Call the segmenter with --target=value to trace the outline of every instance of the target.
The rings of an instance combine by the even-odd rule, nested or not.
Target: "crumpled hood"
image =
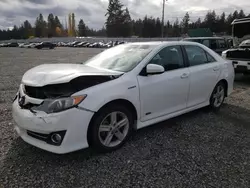
[[[96,75],[104,75],[108,76],[115,75],[120,75],[123,73],[122,72],[107,70],[100,69],[88,66],[81,64],[45,64],[33,68],[29,70],[24,74],[22,79],[22,83],[31,86],[36,86],[38,87],[53,84],[65,83],[77,77],[87,75],[85,76]]]

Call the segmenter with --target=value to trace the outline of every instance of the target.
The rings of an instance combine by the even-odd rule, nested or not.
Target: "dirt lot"
[[[9,48],[0,48],[0,174],[0,187],[158,187],[238,187],[250,187],[250,78],[237,76],[234,93],[228,98],[220,113],[216,114],[203,109],[161,123],[154,126],[137,131],[123,148],[115,152],[107,154],[96,154],[90,149],[80,151],[65,155],[55,155],[28,145],[19,138],[13,130],[13,121],[11,115],[11,103],[19,85],[23,73],[30,68],[43,63],[70,63],[81,62],[86,59],[101,51],[100,49],[84,49],[60,48],[53,50],[44,50]]]

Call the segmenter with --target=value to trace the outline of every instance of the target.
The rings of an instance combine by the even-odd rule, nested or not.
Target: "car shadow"
[[[235,83],[240,86],[242,86],[249,87],[250,85],[250,75],[236,74],[235,75]]]
[[[2,172],[15,173],[16,171],[24,173],[19,173],[20,179],[27,178],[32,181],[39,177],[31,173],[39,172],[38,174],[44,174],[43,177],[51,177],[58,172],[58,170],[64,173],[64,177],[70,176],[74,176],[77,181],[80,179],[78,172],[82,170],[87,172],[92,169],[99,169],[100,167],[111,168],[115,168],[113,162],[114,158],[125,166],[120,166],[121,169],[126,167],[130,159],[139,161],[141,160],[148,161],[156,161],[163,156],[168,155],[186,156],[185,160],[194,160],[189,155],[190,150],[185,151],[185,146],[191,145],[194,151],[199,151],[199,148],[206,146],[206,140],[214,140],[217,134],[222,134],[230,129],[228,138],[233,138],[235,133],[239,131],[240,139],[248,139],[241,134],[245,131],[247,135],[249,131],[250,117],[246,119],[250,114],[250,110],[230,104],[224,104],[220,112],[216,113],[209,111],[208,108],[203,108],[153,125],[137,131],[133,133],[126,144],[118,150],[110,153],[98,153],[91,149],[86,149],[67,154],[61,155],[51,153],[32,146],[26,143],[20,138],[14,139],[1,164]],[[223,127],[220,123],[209,126],[209,123],[203,124],[202,121],[203,121],[206,116],[208,120],[215,119],[214,122],[218,120],[232,123],[229,128],[224,123]],[[187,123],[195,121],[192,120],[199,120],[200,117],[204,117],[197,124],[190,124],[187,127]],[[199,142],[209,130],[213,132],[211,134],[207,134],[202,143]],[[198,154],[194,153],[195,156],[210,157],[203,153]],[[173,162],[172,167],[168,166],[165,168],[172,168],[176,164]],[[235,116],[235,111],[241,115]],[[189,134],[193,131],[195,132],[190,136]],[[209,144],[210,148],[215,146]],[[220,125],[219,129],[215,128]],[[216,139],[215,143],[218,144]],[[223,153],[217,155],[223,155]]]

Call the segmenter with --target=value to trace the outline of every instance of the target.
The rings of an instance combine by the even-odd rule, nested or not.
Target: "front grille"
[[[41,99],[45,99],[46,97],[42,87],[37,87],[25,86],[25,93],[29,96],[33,98]]]
[[[67,83],[63,83],[65,84],[60,84],[48,85],[41,87],[34,87],[25,85],[25,93],[30,97],[38,99],[55,98],[62,96],[66,96],[65,95],[69,96],[73,93],[75,92],[72,88],[71,90],[71,85]]]
[[[229,51],[227,54],[227,58],[232,59],[240,59],[238,60],[242,59],[246,60],[250,60],[250,50],[236,50],[234,51]]]

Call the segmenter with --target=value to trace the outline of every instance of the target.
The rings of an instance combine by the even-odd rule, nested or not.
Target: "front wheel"
[[[225,85],[223,82],[219,82],[215,87],[212,94],[210,98],[210,107],[214,110],[216,111],[219,110],[224,101],[226,92]]]
[[[96,118],[95,116],[91,127],[91,143],[94,148],[98,151],[105,152],[109,152],[117,149],[121,147],[126,141],[131,132],[132,129],[133,117],[129,110],[126,107],[118,105],[112,105],[102,109],[101,111],[97,113]]]

